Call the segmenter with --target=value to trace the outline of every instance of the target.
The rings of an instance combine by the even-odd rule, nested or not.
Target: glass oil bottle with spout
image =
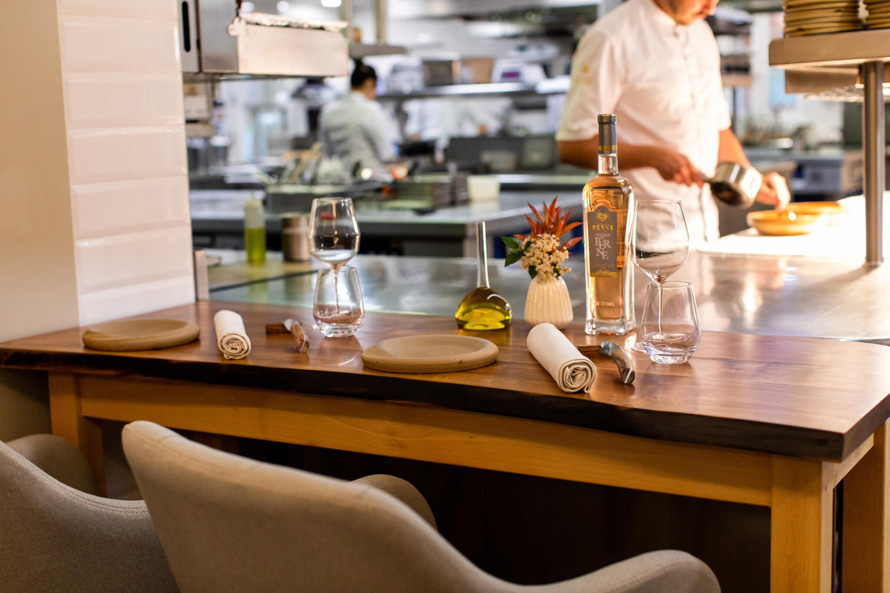
[[[459,329],[474,330],[497,330],[509,327],[512,316],[510,303],[490,287],[487,266],[487,252],[485,222],[478,222],[476,226],[477,250],[478,269],[477,274],[477,286],[461,300],[455,315],[456,321]]]

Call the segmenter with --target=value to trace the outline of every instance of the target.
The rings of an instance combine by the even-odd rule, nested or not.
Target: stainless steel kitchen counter
[[[692,281],[694,285],[703,330],[766,335],[805,336],[878,342],[890,345],[890,265],[870,270],[854,259],[821,259],[787,256],[744,256],[693,252],[684,266],[672,279]],[[472,259],[359,256],[351,263],[358,268],[367,310],[440,315],[452,315],[460,299],[476,284],[476,265]],[[211,299],[272,303],[311,307],[315,278],[312,272],[212,292]],[[492,286],[511,302],[516,323],[521,323],[529,277],[519,266],[504,268],[502,260],[490,261],[489,272]],[[569,264],[575,269],[565,276],[571,295],[576,323],[584,320],[583,258],[573,258]],[[645,291],[645,277],[636,273],[636,306],[639,319]],[[305,309],[294,313],[304,322],[311,323],[311,310]]]
[[[376,208],[370,203],[357,202],[357,217],[364,239],[383,238],[402,241],[405,255],[470,256],[475,255],[475,222],[486,222],[490,247],[498,235],[510,234],[529,229],[524,217],[529,214],[528,203],[538,206],[545,201],[549,203],[558,194],[558,203],[565,210],[573,210],[573,219],[580,220],[582,215],[581,185],[570,190],[557,191],[529,191],[525,192],[505,191],[495,200],[441,209],[422,214],[411,210],[387,210]],[[192,228],[194,233],[221,233],[235,236],[242,234],[244,197],[238,192],[199,190],[192,192],[191,205]],[[267,219],[267,231],[272,234],[280,233],[279,216],[269,215]]]

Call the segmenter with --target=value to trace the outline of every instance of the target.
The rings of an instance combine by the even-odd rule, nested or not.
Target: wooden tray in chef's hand
[[[467,336],[449,335],[422,335],[385,339],[363,352],[362,359],[366,367],[381,371],[403,373],[431,373],[465,371],[482,367],[495,362],[499,351],[496,345],[485,339]]]
[[[89,348],[107,351],[130,351],[160,349],[177,346],[191,342],[197,339],[200,331],[198,325],[186,321],[171,319],[143,319],[141,320],[125,320],[108,322],[91,327],[82,336],[83,343]]]

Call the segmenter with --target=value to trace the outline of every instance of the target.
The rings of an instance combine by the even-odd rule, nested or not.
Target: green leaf
[[[508,236],[502,236],[501,238],[505,246],[509,249],[518,249],[520,246],[519,242],[515,238]]]
[[[538,273],[535,267],[531,266],[528,269],[530,277],[533,279],[536,277]]]
[[[505,267],[517,262],[521,259],[522,255],[521,251],[512,251],[507,254],[505,260]]]

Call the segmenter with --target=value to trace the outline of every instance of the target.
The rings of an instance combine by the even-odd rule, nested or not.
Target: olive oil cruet
[[[490,287],[489,282],[487,264],[487,248],[485,222],[477,222],[476,227],[477,255],[478,268],[477,273],[477,286],[461,300],[455,315],[456,321],[459,329],[472,330],[497,330],[509,327],[512,318],[511,307],[507,300]]]

